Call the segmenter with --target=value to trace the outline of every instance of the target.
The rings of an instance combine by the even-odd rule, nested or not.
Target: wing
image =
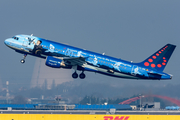
[[[63,57],[60,59],[64,59],[63,60],[66,65],[70,65],[74,66],[78,65],[81,66],[86,63],[85,59],[87,58],[81,57]]]

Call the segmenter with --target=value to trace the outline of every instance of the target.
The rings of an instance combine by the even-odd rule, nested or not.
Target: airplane
[[[104,54],[101,54],[82,49],[65,44],[55,42],[30,35],[26,35],[20,34],[22,35],[16,35],[11,38],[9,38],[4,41],[5,45],[19,53],[24,54],[24,56],[22,60],[20,60],[21,63],[25,63],[25,59],[27,55],[30,55],[46,59],[45,64],[49,67],[55,68],[74,69],[74,73],[71,75],[75,79],[79,77],[79,78],[83,79],[87,76],[84,73],[84,71],[88,71],[102,74],[114,77],[130,79],[155,80],[165,80],[172,79],[172,75],[164,72],[163,71],[169,60],[176,46],[171,44],[167,44],[160,49],[142,62],[138,63],[129,62],[124,60],[108,56],[103,53]],[[77,74],[76,70],[82,71],[79,75]]]

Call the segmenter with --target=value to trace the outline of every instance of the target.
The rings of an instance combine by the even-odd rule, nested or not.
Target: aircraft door
[[[29,42],[28,38],[24,38],[23,42],[23,46],[26,46],[27,47],[29,43]]]
[[[139,74],[139,69],[137,65],[133,65],[131,73],[133,75]]]

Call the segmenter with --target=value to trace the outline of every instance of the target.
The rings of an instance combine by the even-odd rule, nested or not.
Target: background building
[[[45,59],[43,59],[37,58],[35,64],[33,73],[31,83],[31,88],[34,87],[38,87],[50,89],[54,86],[54,87],[59,84],[63,84],[61,83],[66,82],[73,81],[72,76],[71,78],[72,72],[72,70],[66,69],[56,68],[58,69],[52,68],[51,68],[45,65]]]

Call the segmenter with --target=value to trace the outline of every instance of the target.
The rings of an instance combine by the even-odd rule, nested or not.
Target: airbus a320
[[[25,63],[25,59],[27,55],[30,55],[46,59],[45,64],[46,65],[53,68],[57,68],[74,69],[74,74],[73,72],[72,77],[75,79],[79,77],[79,78],[84,79],[86,76],[84,72],[87,71],[99,73],[110,76],[115,77],[131,79],[141,79],[160,80],[164,80],[171,79],[172,77],[173,76],[164,72],[163,71],[169,60],[176,46],[171,44],[167,44],[160,49],[149,57],[143,61],[139,63],[134,63],[112,57],[106,55],[93,52],[75,47],[60,43],[55,42],[30,35],[15,35],[14,37],[10,38],[9,38],[4,41],[5,45],[19,53],[24,54],[24,56],[22,60],[20,60],[21,63]],[[77,74],[76,70],[82,71],[79,75]]]

